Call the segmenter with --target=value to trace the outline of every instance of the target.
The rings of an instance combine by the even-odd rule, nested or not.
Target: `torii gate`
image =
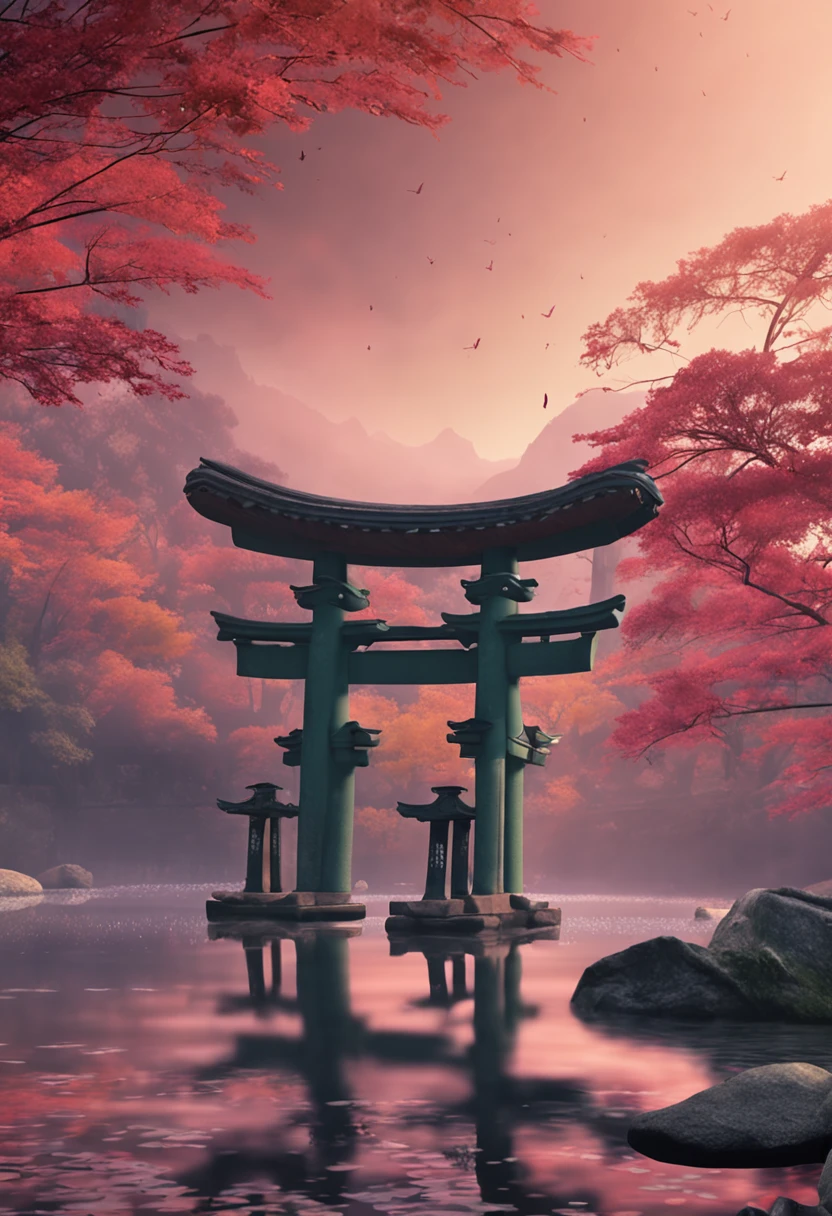
[[[261,896],[272,914],[337,919],[364,914],[350,899],[355,767],[365,765],[379,731],[364,728],[349,717],[350,684],[475,684],[474,716],[447,737],[475,760],[475,826],[473,896],[481,899],[475,910],[491,910],[483,897],[522,892],[523,771],[525,764],[543,762],[534,731],[522,722],[519,680],[526,676],[591,671],[597,631],[617,627],[626,602],[622,595],[585,607],[541,613],[518,613],[518,604],[532,600],[537,581],[519,577],[519,563],[601,547],[633,533],[656,515],[663,500],[642,459],[624,463],[548,491],[512,499],[450,506],[401,506],[330,499],[273,484],[206,458],[186,478],[185,492],[192,507],[207,518],[231,528],[233,543],[248,550],[313,561],[311,585],[292,587],[298,605],[311,611],[311,623],[259,622],[213,612],[221,639],[235,642],[238,676],[305,680],[303,727],[277,740],[285,748],[284,763],[300,765],[297,886],[294,896]],[[381,620],[346,621],[345,614],[369,607],[368,592],[349,583],[348,564],[403,567],[480,566],[480,578],[461,581],[466,597],[476,610],[469,614],[442,614],[442,626],[389,626]],[[457,642],[455,648],[369,650],[383,642]]]

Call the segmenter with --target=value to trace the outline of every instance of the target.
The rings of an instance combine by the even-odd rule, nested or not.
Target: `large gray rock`
[[[768,1213],[755,1206],[745,1206],[736,1216],[831,1216],[826,1208],[821,1206],[806,1206],[786,1197],[779,1197],[775,1202]]]
[[[818,1190],[820,1203],[827,1209],[832,1208],[832,1152],[827,1159],[818,1182]]]
[[[725,1018],[790,1022],[832,1022],[832,899],[791,888],[753,890],[737,901],[717,926],[708,948],[669,937],[656,938],[600,960],[585,970],[573,996],[573,1007],[580,1016],[627,1014],[697,1018]]]
[[[832,1073],[808,1063],[771,1064],[749,1070],[675,1104],[637,1117],[628,1131],[628,1142],[640,1153],[660,1161],[701,1168],[746,1168],[786,1166],[824,1162],[832,1147]]]
[[[628,1014],[648,1014],[700,1019],[715,1018],[752,1019],[755,1015],[754,1008],[730,973],[705,947],[670,936],[663,936],[645,941],[599,960],[585,970],[572,997],[572,1007],[582,1017]]]
[[[39,881],[27,875],[12,870],[0,869],[0,897],[36,895],[42,893],[43,887]]]
[[[73,864],[61,864],[50,869],[39,875],[38,880],[44,889],[89,889],[93,887],[93,877],[91,873],[79,865]]]
[[[832,1021],[832,899],[791,888],[752,890],[735,902],[727,916],[717,925],[709,946],[709,953],[735,977],[762,1017],[774,1020],[801,1021]]]

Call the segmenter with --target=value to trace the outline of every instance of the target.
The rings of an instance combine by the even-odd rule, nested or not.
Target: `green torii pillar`
[[[531,601],[537,582],[532,579],[519,579],[516,555],[512,549],[492,549],[483,555],[480,578],[475,581],[461,580],[467,600],[480,607],[475,717],[491,724],[484,732],[475,758],[477,823],[474,848],[474,894],[494,894],[506,890],[504,873],[506,832],[511,836],[512,862],[514,866],[516,826],[514,819],[522,816],[522,789],[520,806],[511,798],[512,822],[507,827],[506,812],[507,740],[510,733],[509,712],[515,717],[519,708],[519,681],[509,679],[505,635],[500,632],[499,623],[517,612],[517,603]],[[516,774],[511,768],[512,796],[517,792]],[[510,698],[511,683],[517,686],[516,695]]]
[[[311,586],[290,586],[300,607],[312,609],[312,626],[307,649],[303,723],[300,752],[301,779],[298,836],[297,890],[304,891],[349,893],[354,809],[354,768],[367,762],[366,748],[376,746],[378,730],[364,730],[349,719],[348,651],[343,636],[344,613],[362,610],[369,605],[368,592],[348,583],[346,561],[341,555],[330,553],[315,558]]]

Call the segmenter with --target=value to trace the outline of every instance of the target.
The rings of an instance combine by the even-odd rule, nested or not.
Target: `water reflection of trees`
[[[421,1143],[427,1138],[451,1160],[474,1171],[483,1203],[509,1205],[526,1215],[552,1213],[578,1201],[595,1211],[600,1197],[594,1190],[543,1193],[516,1151],[517,1136],[532,1126],[550,1133],[560,1124],[580,1123],[617,1150],[624,1148],[623,1127],[611,1129],[586,1088],[572,1079],[511,1076],[510,1065],[519,1026],[540,1011],[522,999],[522,946],[538,934],[518,935],[506,942],[488,944],[476,940],[408,939],[391,944],[392,954],[421,953],[427,964],[427,993],[410,1004],[449,1012],[471,1000],[472,1044],[461,1050],[457,1041],[460,1008],[452,1023],[440,1018],[436,1031],[375,1030],[351,1011],[348,938],[360,932],[360,928],[270,926],[256,932],[249,927],[212,926],[212,936],[235,937],[243,947],[249,992],[220,997],[220,1014],[250,1011],[265,1021],[281,1013],[299,1016],[300,1035],[278,1025],[236,1035],[232,1053],[199,1073],[203,1081],[223,1082],[250,1071],[296,1075],[303,1081],[312,1110],[294,1114],[294,1121],[275,1128],[258,1127],[218,1146],[204,1164],[180,1179],[200,1194],[204,1211],[225,1191],[265,1180],[285,1192],[327,1205],[344,1203],[355,1184],[356,1159],[369,1103],[355,1100],[348,1067],[357,1060],[403,1068],[437,1067],[470,1080],[470,1096],[461,1103],[454,1096],[455,1086],[439,1087],[430,1104],[409,1106],[398,1126],[419,1127]],[[459,1149],[447,1150],[447,1118],[456,1116],[474,1123],[475,1143],[462,1162]],[[293,940],[296,963],[296,998],[283,994],[283,956],[287,937]],[[298,1149],[296,1135],[299,1123],[308,1125],[308,1146]],[[405,1172],[391,1157],[385,1168]]]

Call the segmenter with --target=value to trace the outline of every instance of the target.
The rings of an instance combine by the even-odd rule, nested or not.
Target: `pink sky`
[[[230,201],[229,216],[250,222],[259,239],[237,257],[271,279],[271,302],[230,290],[151,301],[151,321],[189,338],[203,332],[236,346],[247,372],[341,421],[352,416],[409,444],[424,443],[447,425],[473,440],[481,455],[493,459],[519,455],[551,416],[597,380],[578,365],[581,333],[625,299],[639,279],[663,277],[687,251],[714,243],[733,227],[758,224],[783,211],[799,212],[830,195],[829,49],[832,44],[832,6],[825,0],[730,0],[710,8],[701,0],[540,0],[543,22],[598,36],[590,66],[570,60],[545,62],[542,78],[558,95],[519,85],[509,73],[448,90],[439,108],[453,117],[439,137],[401,123],[353,114],[317,117],[308,133],[276,135],[269,148],[283,170],[284,191]],[[756,336],[734,321],[695,345],[746,346]],[[628,365],[605,382],[620,384],[646,373],[645,363]],[[651,375],[670,370],[653,362]]]

